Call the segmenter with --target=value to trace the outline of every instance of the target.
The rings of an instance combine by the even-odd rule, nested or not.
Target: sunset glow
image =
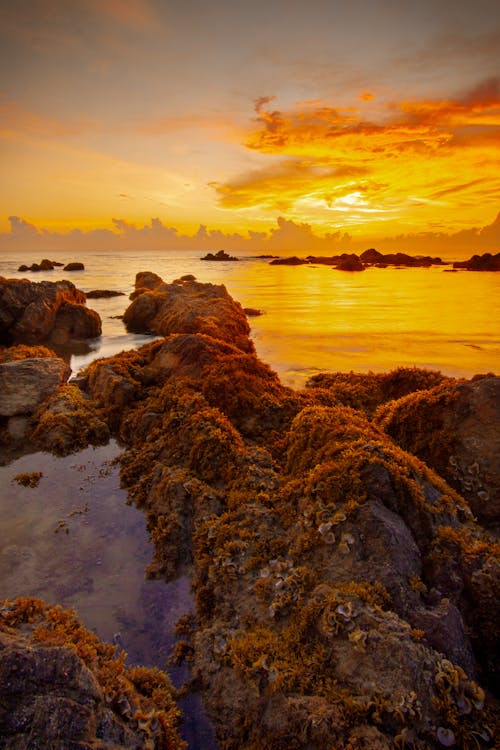
[[[71,243],[113,247],[114,236],[133,235],[145,228],[152,247],[195,244],[212,232],[214,247],[268,244],[282,250],[336,242],[353,249],[377,242],[388,249],[397,242],[407,251],[493,251],[499,243],[500,83],[497,54],[500,47],[500,5],[494,0],[458,5],[450,0],[423,3],[357,0],[348,4],[318,0],[307,6],[297,2],[254,3],[247,9],[222,0],[209,5],[193,0],[175,6],[156,0],[111,0],[95,1],[29,0],[21,5],[4,3],[1,11],[0,150],[0,249],[32,244]],[[275,236],[287,229],[280,248]]]

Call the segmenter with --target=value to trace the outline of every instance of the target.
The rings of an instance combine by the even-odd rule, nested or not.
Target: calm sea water
[[[448,375],[469,377],[476,373],[500,371],[500,274],[461,271],[452,274],[441,267],[425,269],[370,268],[361,273],[346,273],[323,266],[271,266],[267,260],[243,257],[238,263],[201,261],[198,252],[173,252],[161,254],[127,251],[119,255],[99,252],[82,254],[78,258],[56,252],[51,259],[65,261],[82,260],[86,271],[69,273],[59,269],[51,272],[20,274],[17,269],[21,262],[30,264],[41,259],[26,253],[20,258],[0,254],[0,275],[34,280],[68,278],[81,290],[110,289],[130,293],[134,287],[135,273],[146,270],[157,272],[166,282],[192,272],[199,281],[225,284],[230,294],[244,306],[262,309],[262,316],[250,318],[253,339],[260,357],[274,368],[287,385],[301,387],[310,375],[324,371],[384,371],[400,366],[417,366],[440,370]],[[102,316],[103,336],[91,344],[91,351],[72,356],[71,363],[75,372],[96,357],[106,356],[144,343],[149,337],[128,334],[119,318],[130,301],[127,296],[103,300],[89,300],[88,304]]]

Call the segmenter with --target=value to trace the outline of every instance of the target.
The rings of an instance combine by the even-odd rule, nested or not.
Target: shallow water
[[[249,319],[258,355],[276,370],[287,385],[302,387],[310,375],[323,371],[385,371],[400,366],[417,366],[440,370],[446,374],[465,377],[500,369],[500,274],[463,271],[451,274],[440,267],[425,269],[391,268],[370,268],[361,273],[346,273],[324,266],[269,266],[268,261],[246,258],[236,263],[201,261],[198,254],[189,252],[157,254],[127,252],[119,255],[88,253],[80,256],[86,267],[84,272],[65,273],[61,271],[21,274],[16,270],[20,263],[41,260],[27,255],[20,260],[0,254],[0,275],[34,280],[68,278],[82,290],[109,289],[131,293],[137,271],[153,270],[168,282],[186,273],[193,273],[198,280],[225,284],[232,296],[244,306],[262,309],[263,315]],[[103,322],[103,336],[90,344],[91,352],[74,354],[70,362],[75,372],[97,357],[110,355],[142,344],[151,338],[127,333],[119,317],[129,304],[128,296],[90,300],[88,304],[100,314]],[[56,253],[53,260],[76,260]]]
[[[108,446],[88,449],[64,458],[38,453],[23,457],[0,469],[0,599],[20,596],[34,596],[75,609],[82,622],[107,642],[114,643],[127,652],[129,663],[166,668],[174,640],[174,625],[180,617],[193,609],[193,600],[189,580],[184,577],[171,584],[145,579],[144,571],[152,556],[153,548],[148,536],[144,514],[126,503],[126,492],[119,487],[118,466],[111,462],[121,450],[112,440]],[[209,750],[215,747],[212,730],[205,717],[199,696],[191,696],[182,703],[185,714],[183,733],[191,750]],[[26,488],[13,480],[18,474],[42,471],[43,475],[37,488]],[[178,688],[187,676],[183,669],[168,670]]]

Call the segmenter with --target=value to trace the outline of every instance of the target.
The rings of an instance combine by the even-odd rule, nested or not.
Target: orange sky
[[[243,8],[228,0],[187,0],[177,6],[157,0],[27,0],[22,3],[3,3],[0,12],[0,249],[56,245],[64,240],[77,247],[98,242],[112,249],[116,237],[153,246],[208,244],[200,224],[207,226],[213,246],[287,245],[279,249],[354,248],[377,242],[407,250],[438,252],[440,247],[459,252],[499,249],[497,214],[500,209],[500,6],[497,1],[414,0],[313,0],[307,4],[294,0],[257,1]]]

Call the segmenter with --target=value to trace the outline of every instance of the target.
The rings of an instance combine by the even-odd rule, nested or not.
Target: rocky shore
[[[144,510],[156,552],[147,574],[168,581],[188,572],[192,577],[196,603],[196,616],[180,621],[176,656],[190,661],[194,684],[201,689],[222,750],[338,749],[487,748],[498,742],[499,528],[498,468],[500,379],[489,373],[464,382],[425,370],[401,369],[381,375],[332,374],[313,377],[302,392],[283,386],[276,374],[256,357],[245,312],[223,287],[182,278],[169,285],[153,273],[140,273],[124,321],[132,331],[156,333],[164,337],[138,349],[94,362],[85,370],[80,389],[64,383],[64,373],[26,414],[25,437],[48,449],[67,453],[112,434],[124,442],[120,475],[131,499]],[[45,359],[27,346],[2,351],[5,363]],[[27,636],[8,621],[14,646]],[[14,415],[1,417],[5,445],[9,443],[9,424]],[[29,717],[17,733],[35,731]],[[171,747],[149,736],[153,747]],[[0,671],[8,651],[0,649]],[[9,618],[11,602],[1,611]],[[128,727],[129,715],[119,719]]]

